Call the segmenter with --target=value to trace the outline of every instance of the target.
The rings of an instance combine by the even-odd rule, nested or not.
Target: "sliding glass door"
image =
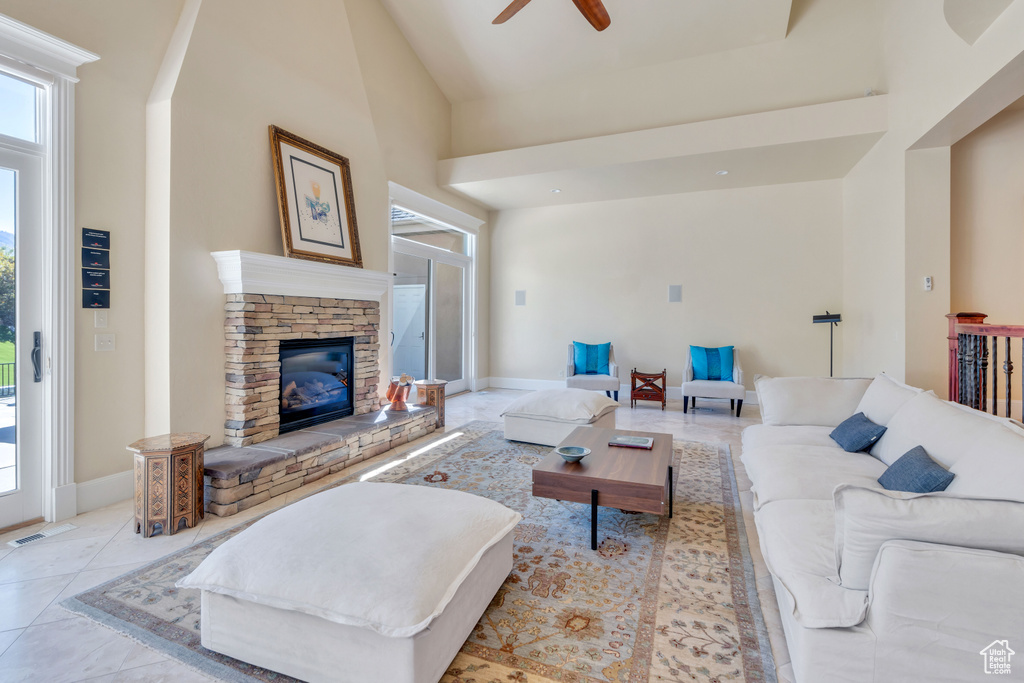
[[[392,313],[392,374],[396,376],[406,373],[417,379],[439,379],[447,381],[446,394],[468,391],[470,337],[468,324],[471,298],[471,236],[446,225],[396,207],[392,212],[392,244],[395,274]]]

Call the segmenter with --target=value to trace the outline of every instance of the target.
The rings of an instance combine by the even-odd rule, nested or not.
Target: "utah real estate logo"
[[[1007,675],[1011,673],[1011,665],[1010,661],[1015,652],[1009,647],[1008,640],[996,640],[980,651],[980,653],[984,658],[984,674]]]

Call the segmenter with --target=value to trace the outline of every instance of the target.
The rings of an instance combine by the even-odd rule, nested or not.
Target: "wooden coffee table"
[[[591,549],[597,549],[597,535],[598,505],[631,511],[652,513],[672,515],[674,484],[672,461],[672,435],[587,427],[578,427],[558,446],[583,446],[593,451],[578,463],[567,463],[554,450],[533,468],[533,496],[591,504]],[[652,450],[608,446],[608,441],[615,435],[654,437]]]

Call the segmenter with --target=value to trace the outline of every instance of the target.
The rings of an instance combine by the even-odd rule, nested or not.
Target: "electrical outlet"
[[[932,291],[933,287],[933,281],[931,276],[926,276],[924,279],[924,291]]]
[[[94,310],[94,328],[106,328],[108,325],[108,310]]]
[[[115,350],[115,334],[97,334],[95,337],[95,351],[111,351]]]
[[[560,378],[564,379],[565,375],[565,371],[563,370],[559,370],[558,374],[559,378]]]

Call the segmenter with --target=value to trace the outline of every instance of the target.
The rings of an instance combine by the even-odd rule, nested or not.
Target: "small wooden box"
[[[160,524],[164,534],[174,535],[184,519],[187,528],[193,528],[204,516],[204,444],[211,437],[198,433],[177,433],[142,439],[126,447],[134,454],[135,504],[135,532],[147,537],[154,535],[156,524]]]

